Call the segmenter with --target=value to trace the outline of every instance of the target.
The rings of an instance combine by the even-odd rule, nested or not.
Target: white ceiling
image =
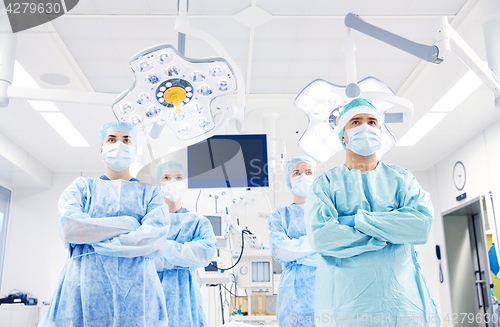
[[[445,14],[459,33],[482,58],[486,60],[478,0],[358,0],[352,1],[304,0],[190,0],[189,11],[191,25],[212,35],[219,40],[233,58],[247,81],[247,118],[244,122],[244,132],[263,132],[259,112],[274,111],[281,115],[277,125],[277,136],[287,142],[287,156],[304,155],[297,142],[307,126],[307,117],[293,105],[294,96],[314,79],[321,78],[336,84],[345,84],[345,64],[342,49],[345,35],[344,16],[350,12],[357,13],[369,22],[417,42],[430,45],[434,43],[434,19]],[[134,78],[127,61],[137,52],[160,43],[170,43],[177,47],[177,34],[174,29],[177,6],[176,1],[156,0],[80,0],[78,5],[69,13],[41,27],[18,33],[17,59],[39,83],[41,87],[56,88],[38,79],[45,73],[57,73],[70,77],[73,82],[61,89],[112,93],[120,93],[130,87]],[[71,148],[26,101],[13,100],[8,108],[0,108],[0,132],[24,149],[53,171],[102,171],[97,141],[97,129],[104,123],[115,119],[110,108],[59,103],[59,107],[90,144],[91,148]],[[371,75],[385,82],[397,93],[415,104],[415,123],[466,72],[466,68],[457,58],[452,57],[440,65],[429,64],[392,47],[354,31],[358,80]],[[415,170],[427,169],[469,139],[500,118],[500,110],[494,108],[492,95],[483,85],[415,146],[407,148],[397,147],[384,160]],[[273,15],[273,19],[253,30],[233,19],[233,15],[254,4]],[[186,56],[193,58],[217,57],[215,51],[202,40],[187,37]],[[328,163],[330,167],[343,161],[343,154],[339,154]],[[403,135],[398,125],[390,126],[397,138]]]

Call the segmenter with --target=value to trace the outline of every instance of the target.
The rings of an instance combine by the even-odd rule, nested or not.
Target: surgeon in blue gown
[[[147,256],[156,253],[165,240],[168,229],[165,219],[148,214],[163,205],[163,198],[159,187],[142,185],[129,174],[129,166],[133,162],[136,151],[135,145],[137,132],[133,124],[122,122],[112,122],[102,126],[99,131],[99,141],[102,152],[102,159],[106,165],[105,174],[99,178],[77,178],[61,195],[58,206],[60,234],[69,252],[69,258],[58,280],[50,307],[39,326],[84,327],[121,326],[168,326],[166,306],[160,282],[157,277],[154,261]],[[100,244],[106,244],[116,237],[125,237],[126,248],[122,248],[116,253],[99,253]]]
[[[205,217],[196,213],[190,213],[186,208],[182,207],[182,197],[187,188],[186,171],[181,163],[170,161],[158,166],[157,176],[164,196],[165,205],[156,210],[162,215],[168,216],[170,211],[170,228],[163,252],[163,257],[155,260],[158,275],[162,285],[167,307],[169,322],[170,327],[197,327],[208,326],[206,317],[204,313],[200,287],[194,275],[194,269],[207,266],[215,254],[216,250],[215,246],[216,240],[210,221]]]
[[[414,245],[427,243],[433,219],[433,209],[429,194],[422,189],[413,175],[408,170],[379,161],[375,153],[381,146],[380,114],[372,102],[366,99],[355,99],[343,108],[338,120],[339,138],[346,149],[346,164],[334,168],[319,176],[313,184],[306,205],[306,221],[310,244],[320,255],[317,269],[315,314],[321,319],[317,326],[373,326],[390,327],[397,326],[414,327],[439,326],[440,322],[435,305],[430,295],[416,257]]]
[[[288,206],[277,208],[270,216],[267,227],[270,245],[272,254],[276,261],[282,264],[283,270],[278,290],[277,317],[280,327],[295,326],[314,326],[314,301],[317,254],[309,244],[304,217],[304,208],[309,190],[315,178],[316,162],[310,157],[303,156],[293,158],[287,162],[286,171],[286,182],[294,197],[294,203]]]

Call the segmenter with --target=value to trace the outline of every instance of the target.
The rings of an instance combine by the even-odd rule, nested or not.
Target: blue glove
[[[339,224],[344,225],[351,227],[354,227],[355,225],[355,215],[349,215],[347,216],[339,216],[338,218]]]

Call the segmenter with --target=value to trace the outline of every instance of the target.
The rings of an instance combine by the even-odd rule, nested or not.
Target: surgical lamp
[[[113,110],[118,120],[130,122],[142,129],[152,126],[150,136],[154,138],[158,138],[163,126],[168,125],[180,141],[193,139],[214,129],[216,125],[210,107],[211,102],[217,97],[234,92],[238,86],[233,70],[226,60],[220,58],[207,60],[195,60],[186,58],[170,45],[162,45],[145,50],[132,58],[130,62],[130,68],[134,71],[136,79],[134,85],[127,91],[118,97],[113,104]]]
[[[368,23],[355,14],[349,13],[345,18],[345,25],[362,33],[372,37],[406,52],[431,63],[439,64],[444,60],[453,52],[464,62],[466,66],[472,70],[494,94],[496,107],[500,107],[500,83],[499,79],[491,69],[481,59],[454,29],[448,22],[447,17],[440,17],[437,19],[436,34],[436,45],[430,46],[416,43]],[[489,36],[489,30],[496,25],[489,26],[485,23],[485,35]],[[495,45],[487,45],[488,50],[492,51]],[[498,23],[498,16],[497,19],[492,19],[493,23]],[[492,52],[490,60],[495,61]],[[497,30],[494,36],[499,35]],[[495,68],[500,69],[500,67]]]
[[[133,123],[143,130],[148,130],[150,138],[158,139],[166,124],[174,133],[178,140],[168,139],[171,146],[186,146],[206,139],[214,135],[223,128],[229,119],[233,118],[243,120],[245,104],[244,95],[244,78],[235,63],[217,40],[205,32],[190,27],[187,16],[188,0],[180,0],[179,5],[179,15],[174,29],[183,35],[189,35],[201,38],[212,46],[222,58],[217,58],[200,60],[187,58],[170,45],[162,45],[147,49],[132,57],[129,63],[131,68],[135,75],[135,81],[131,88],[120,95],[113,103],[113,111],[117,119]],[[223,108],[221,121],[216,122],[212,113],[211,104],[217,98],[234,92],[238,89],[238,104]]]
[[[367,77],[358,82],[356,76],[356,67],[354,57],[355,48],[354,41],[350,35],[350,31],[348,27],[344,49],[346,59],[347,79],[347,86],[341,86],[333,84],[321,79],[314,80],[299,93],[295,100],[295,105],[307,114],[309,121],[308,127],[299,141],[299,146],[310,156],[319,162],[325,162],[338,152],[344,149],[338,137],[337,119],[346,104],[355,98],[360,97],[370,99],[379,111],[381,115],[380,125],[382,129],[381,142],[381,147],[377,152],[378,159],[386,154],[395,145],[396,141],[394,136],[387,127],[385,123],[403,123],[403,129],[409,128],[413,112],[413,104],[409,101],[396,95],[385,83],[373,77]],[[386,113],[395,105],[404,109],[402,113]]]

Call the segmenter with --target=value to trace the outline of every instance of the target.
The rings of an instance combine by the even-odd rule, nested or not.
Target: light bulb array
[[[319,162],[325,162],[338,152],[344,149],[338,137],[339,132],[337,125],[339,116],[343,109],[343,107],[353,99],[346,96],[345,92],[346,86],[340,86],[333,84],[321,79],[317,79],[304,88],[298,95],[295,100],[295,105],[300,109],[306,113],[309,119],[309,125],[299,141],[299,146],[310,156]],[[387,110],[391,108],[393,104],[382,101],[371,101],[380,112],[382,119],[380,123],[382,130],[382,135],[381,140],[382,146],[377,155],[380,157],[387,153],[395,144],[395,139],[385,124],[385,114]],[[376,93],[385,93],[394,95],[394,92],[384,83],[373,77],[367,77],[357,83],[361,91],[360,97],[363,97],[363,92]]]
[[[231,66],[222,58],[199,60],[188,59],[179,53],[170,45],[162,45],[144,51],[133,57],[130,61],[130,66],[135,75],[134,85],[127,91],[123,93],[114,101],[112,109],[118,120],[130,122],[142,129],[145,129],[157,122],[168,125],[176,135],[179,140],[188,140],[208,132],[214,128],[216,123],[213,117],[210,105],[215,98],[232,93],[237,89],[236,80]]]

